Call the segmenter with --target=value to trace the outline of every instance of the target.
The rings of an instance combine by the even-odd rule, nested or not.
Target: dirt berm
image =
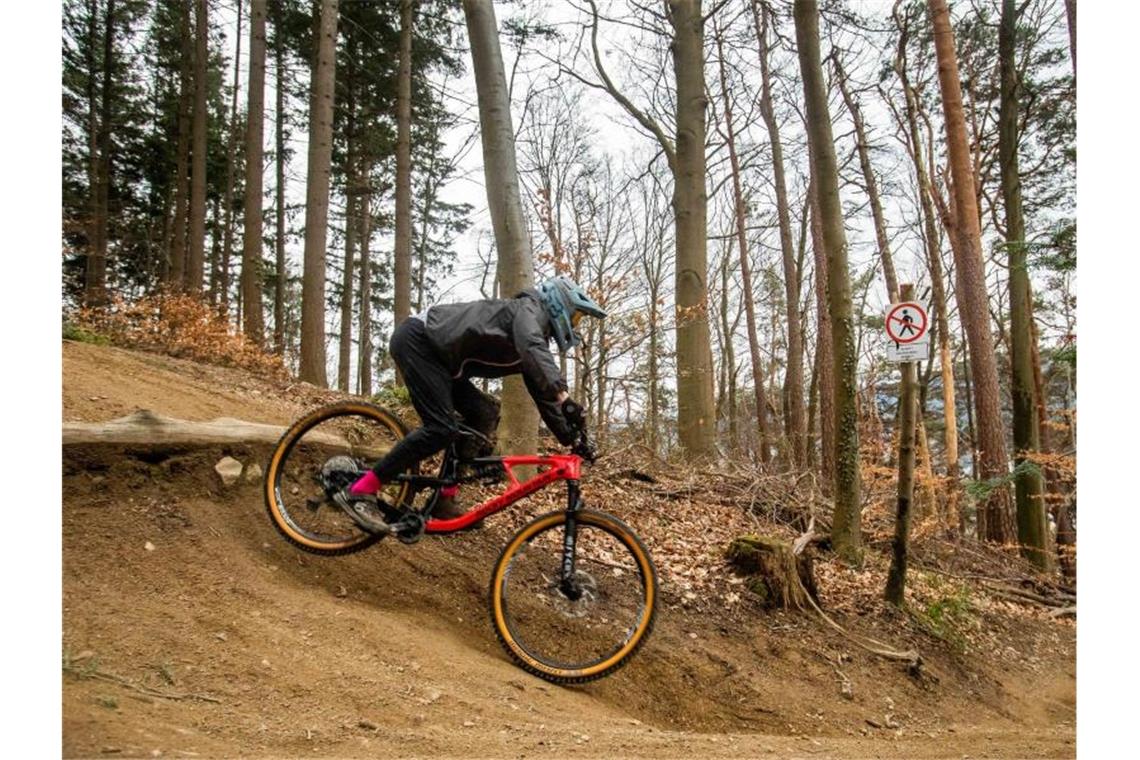
[[[919,633],[879,609],[841,619],[846,626],[922,650],[928,674],[915,678],[902,665],[867,654],[810,616],[764,611],[746,596],[733,606],[683,593],[679,574],[662,561],[663,604],[650,642],[625,669],[600,682],[570,689],[548,684],[516,668],[497,644],[485,609],[489,571],[508,535],[529,516],[550,509],[558,494],[492,518],[484,530],[405,546],[389,540],[353,557],[325,558],[304,554],[284,542],[270,525],[255,481],[224,488],[212,467],[224,455],[264,467],[267,449],[247,446],[163,453],[91,446],[65,448],[63,460],[63,748],[68,757],[843,757],[1073,757],[1075,711],[1074,625],[1025,614],[1002,617],[1002,643],[974,648]],[[283,425],[334,394],[301,385],[281,386],[243,373],[155,355],[63,342],[63,419],[98,421],[145,409],[183,419],[235,418]],[[670,504],[633,509],[622,503],[595,504],[643,531],[651,552],[670,555],[666,542],[698,538],[647,528],[668,523]],[[703,573],[728,575],[721,558],[709,550]],[[821,585],[824,604],[839,591]]]

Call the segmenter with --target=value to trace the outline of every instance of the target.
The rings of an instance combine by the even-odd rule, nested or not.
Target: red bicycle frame
[[[442,534],[463,530],[486,517],[502,510],[554,482],[565,480],[576,483],[580,477],[582,459],[577,454],[563,455],[535,456],[507,456],[495,459],[502,464],[510,485],[506,491],[473,508],[461,516],[451,519],[429,519],[424,528],[427,533]],[[548,468],[523,481],[519,480],[512,469],[519,466],[535,466]]]

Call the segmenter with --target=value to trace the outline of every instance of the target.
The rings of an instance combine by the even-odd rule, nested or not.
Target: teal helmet
[[[582,339],[574,330],[578,315],[582,314],[601,319],[607,317],[607,312],[587,294],[583,288],[572,280],[564,276],[558,276],[545,281],[538,286],[538,291],[550,319],[552,333],[562,354],[580,344]]]

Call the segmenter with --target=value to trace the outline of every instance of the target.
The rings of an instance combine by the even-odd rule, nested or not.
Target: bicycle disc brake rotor
[[[574,572],[572,583],[577,592],[577,599],[572,599],[563,591],[561,581],[556,578],[550,581],[545,594],[549,599],[553,607],[559,614],[568,619],[576,619],[583,618],[591,612],[598,600],[598,582],[589,572],[579,569]]]

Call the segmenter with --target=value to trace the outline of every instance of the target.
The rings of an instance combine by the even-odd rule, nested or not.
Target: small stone
[[[84,650],[71,658],[73,662],[79,662],[94,657],[95,653],[91,650]]]
[[[335,594],[335,596],[339,598],[343,598],[347,597],[348,593],[347,588],[343,585],[339,585]]]
[[[157,758],[162,756],[162,751],[158,749],[155,749],[151,751],[150,755]]]
[[[227,640],[227,635],[224,631],[215,633],[215,638],[223,642]]]
[[[261,665],[266,668],[272,667],[271,666],[270,662],[266,659],[261,660]]]
[[[359,720],[357,725],[361,728],[367,730],[378,731],[378,726],[370,720],[364,719]]]
[[[150,541],[146,541],[144,545],[144,549],[149,552],[153,552],[156,548],[154,544]]]
[[[848,700],[854,700],[853,688],[849,681],[844,681],[841,687],[841,696]]]
[[[262,480],[263,473],[260,465],[256,463],[251,463],[249,466],[244,468],[243,477],[244,481],[250,483],[258,483]]]
[[[698,638],[698,634],[694,633],[696,632],[693,632],[689,633],[689,638],[694,640]]]
[[[474,722],[470,720],[465,720],[462,725],[465,727],[474,727],[475,723]]]
[[[241,475],[243,470],[243,464],[236,459],[227,456],[223,458],[215,465],[214,469],[221,479],[222,483],[227,486],[232,485],[237,482]]]

